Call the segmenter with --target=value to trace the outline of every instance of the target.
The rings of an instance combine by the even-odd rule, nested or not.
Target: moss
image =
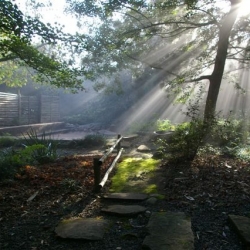
[[[112,183],[110,191],[113,192],[134,192],[153,193],[157,193],[157,186],[154,184],[148,182],[154,175],[156,169],[160,162],[159,160],[151,159],[132,158],[128,158],[119,163],[118,165],[116,174],[112,177]]]

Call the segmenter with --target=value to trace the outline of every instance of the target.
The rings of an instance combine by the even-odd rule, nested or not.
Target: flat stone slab
[[[144,238],[143,245],[143,249],[154,250],[189,250],[194,249],[194,238],[193,233],[191,229],[191,222],[190,218],[185,215],[184,213],[180,212],[160,212],[158,213],[152,213],[148,223],[147,228],[149,235]]]
[[[74,239],[95,240],[102,240],[105,232],[106,231],[109,224],[109,222],[104,220],[91,218],[77,218],[75,219],[70,219],[61,221],[57,227],[55,228],[55,232],[59,237],[64,238]]]
[[[107,199],[120,200],[141,201],[145,200],[149,197],[148,196],[147,194],[139,193],[108,193],[103,196],[103,198]]]
[[[250,246],[250,218],[243,216],[233,215],[229,215],[229,221],[231,222],[239,236],[242,240],[247,246]]]
[[[145,207],[138,205],[112,205],[102,209],[101,211],[104,212],[112,214],[117,215],[127,216],[136,215],[140,213],[142,213],[146,211],[146,207]]]

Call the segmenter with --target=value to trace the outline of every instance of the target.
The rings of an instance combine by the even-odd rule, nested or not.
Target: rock
[[[152,213],[148,223],[147,228],[149,235],[144,238],[143,245],[143,249],[156,250],[167,250],[165,249],[172,250],[189,250],[194,249],[194,238],[193,233],[191,229],[191,223],[190,219],[184,213],[180,212],[161,212],[159,213]]]
[[[77,219],[72,219],[64,220],[55,228],[55,232],[59,237],[64,238],[74,239],[95,240],[102,240],[105,232],[106,231],[109,224],[107,221],[99,219],[89,218],[75,218]]]
[[[150,197],[150,198],[146,200],[146,203],[150,205],[153,205],[157,202],[157,198],[155,197]]]
[[[142,201],[147,199],[148,197],[148,195],[147,194],[139,193],[108,193],[103,196],[103,198],[107,199],[120,200],[127,200]]]
[[[247,246],[250,246],[250,218],[243,216],[233,215],[229,215],[229,221],[231,222],[239,236],[242,240]]]
[[[138,152],[147,152],[151,151],[151,149],[145,145],[140,145],[137,149]]]
[[[142,206],[138,205],[112,205],[102,209],[101,211],[104,212],[117,215],[129,216],[136,215],[140,213],[142,213],[146,211],[146,208]]]

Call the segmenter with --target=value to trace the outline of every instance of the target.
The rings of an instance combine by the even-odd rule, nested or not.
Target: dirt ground
[[[120,249],[139,250],[146,233],[141,229],[132,228],[127,219],[113,218],[114,225],[111,231],[102,242],[71,241],[60,239],[55,235],[54,230],[61,219],[72,217],[92,217],[100,216],[99,212],[102,205],[98,195],[93,192],[93,158],[99,157],[103,149],[95,148],[91,150],[64,148],[61,152],[61,157],[56,162],[38,166],[25,166],[20,174],[13,180],[0,182],[0,249],[50,250],[63,249],[101,250]],[[239,250],[248,249],[240,240],[227,219],[229,214],[236,214],[250,217],[250,167],[248,163],[221,156],[209,156],[198,158],[191,165],[184,162],[175,163],[163,162],[159,169],[159,183],[165,198],[150,208],[151,211],[183,211],[191,217],[192,225],[195,241],[195,250]],[[107,169],[112,157],[102,168],[102,174]],[[131,236],[124,239],[124,232]],[[102,191],[107,191],[109,182],[106,188]]]

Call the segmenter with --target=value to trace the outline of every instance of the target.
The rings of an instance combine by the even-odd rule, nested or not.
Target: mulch
[[[79,249],[85,250],[90,249],[125,249],[138,250],[144,236],[144,231],[134,231],[127,240],[120,235],[129,227],[128,221],[114,218],[115,227],[102,243],[62,240],[55,235],[54,229],[62,218],[99,216],[98,214],[102,205],[99,198],[93,191],[93,159],[101,155],[68,155],[53,163],[36,166],[25,166],[14,180],[0,182],[0,249],[28,249],[32,250]],[[162,174],[165,178],[165,183],[160,192],[165,195],[165,199],[150,207],[150,211],[182,211],[189,215],[191,219],[195,242],[195,250],[237,250],[248,249],[242,243],[228,221],[228,214],[250,216],[250,164],[242,161],[220,156],[208,156],[204,158],[197,158],[190,164],[186,162],[171,163],[163,162],[161,168]],[[102,174],[108,168],[111,158],[102,166]]]

